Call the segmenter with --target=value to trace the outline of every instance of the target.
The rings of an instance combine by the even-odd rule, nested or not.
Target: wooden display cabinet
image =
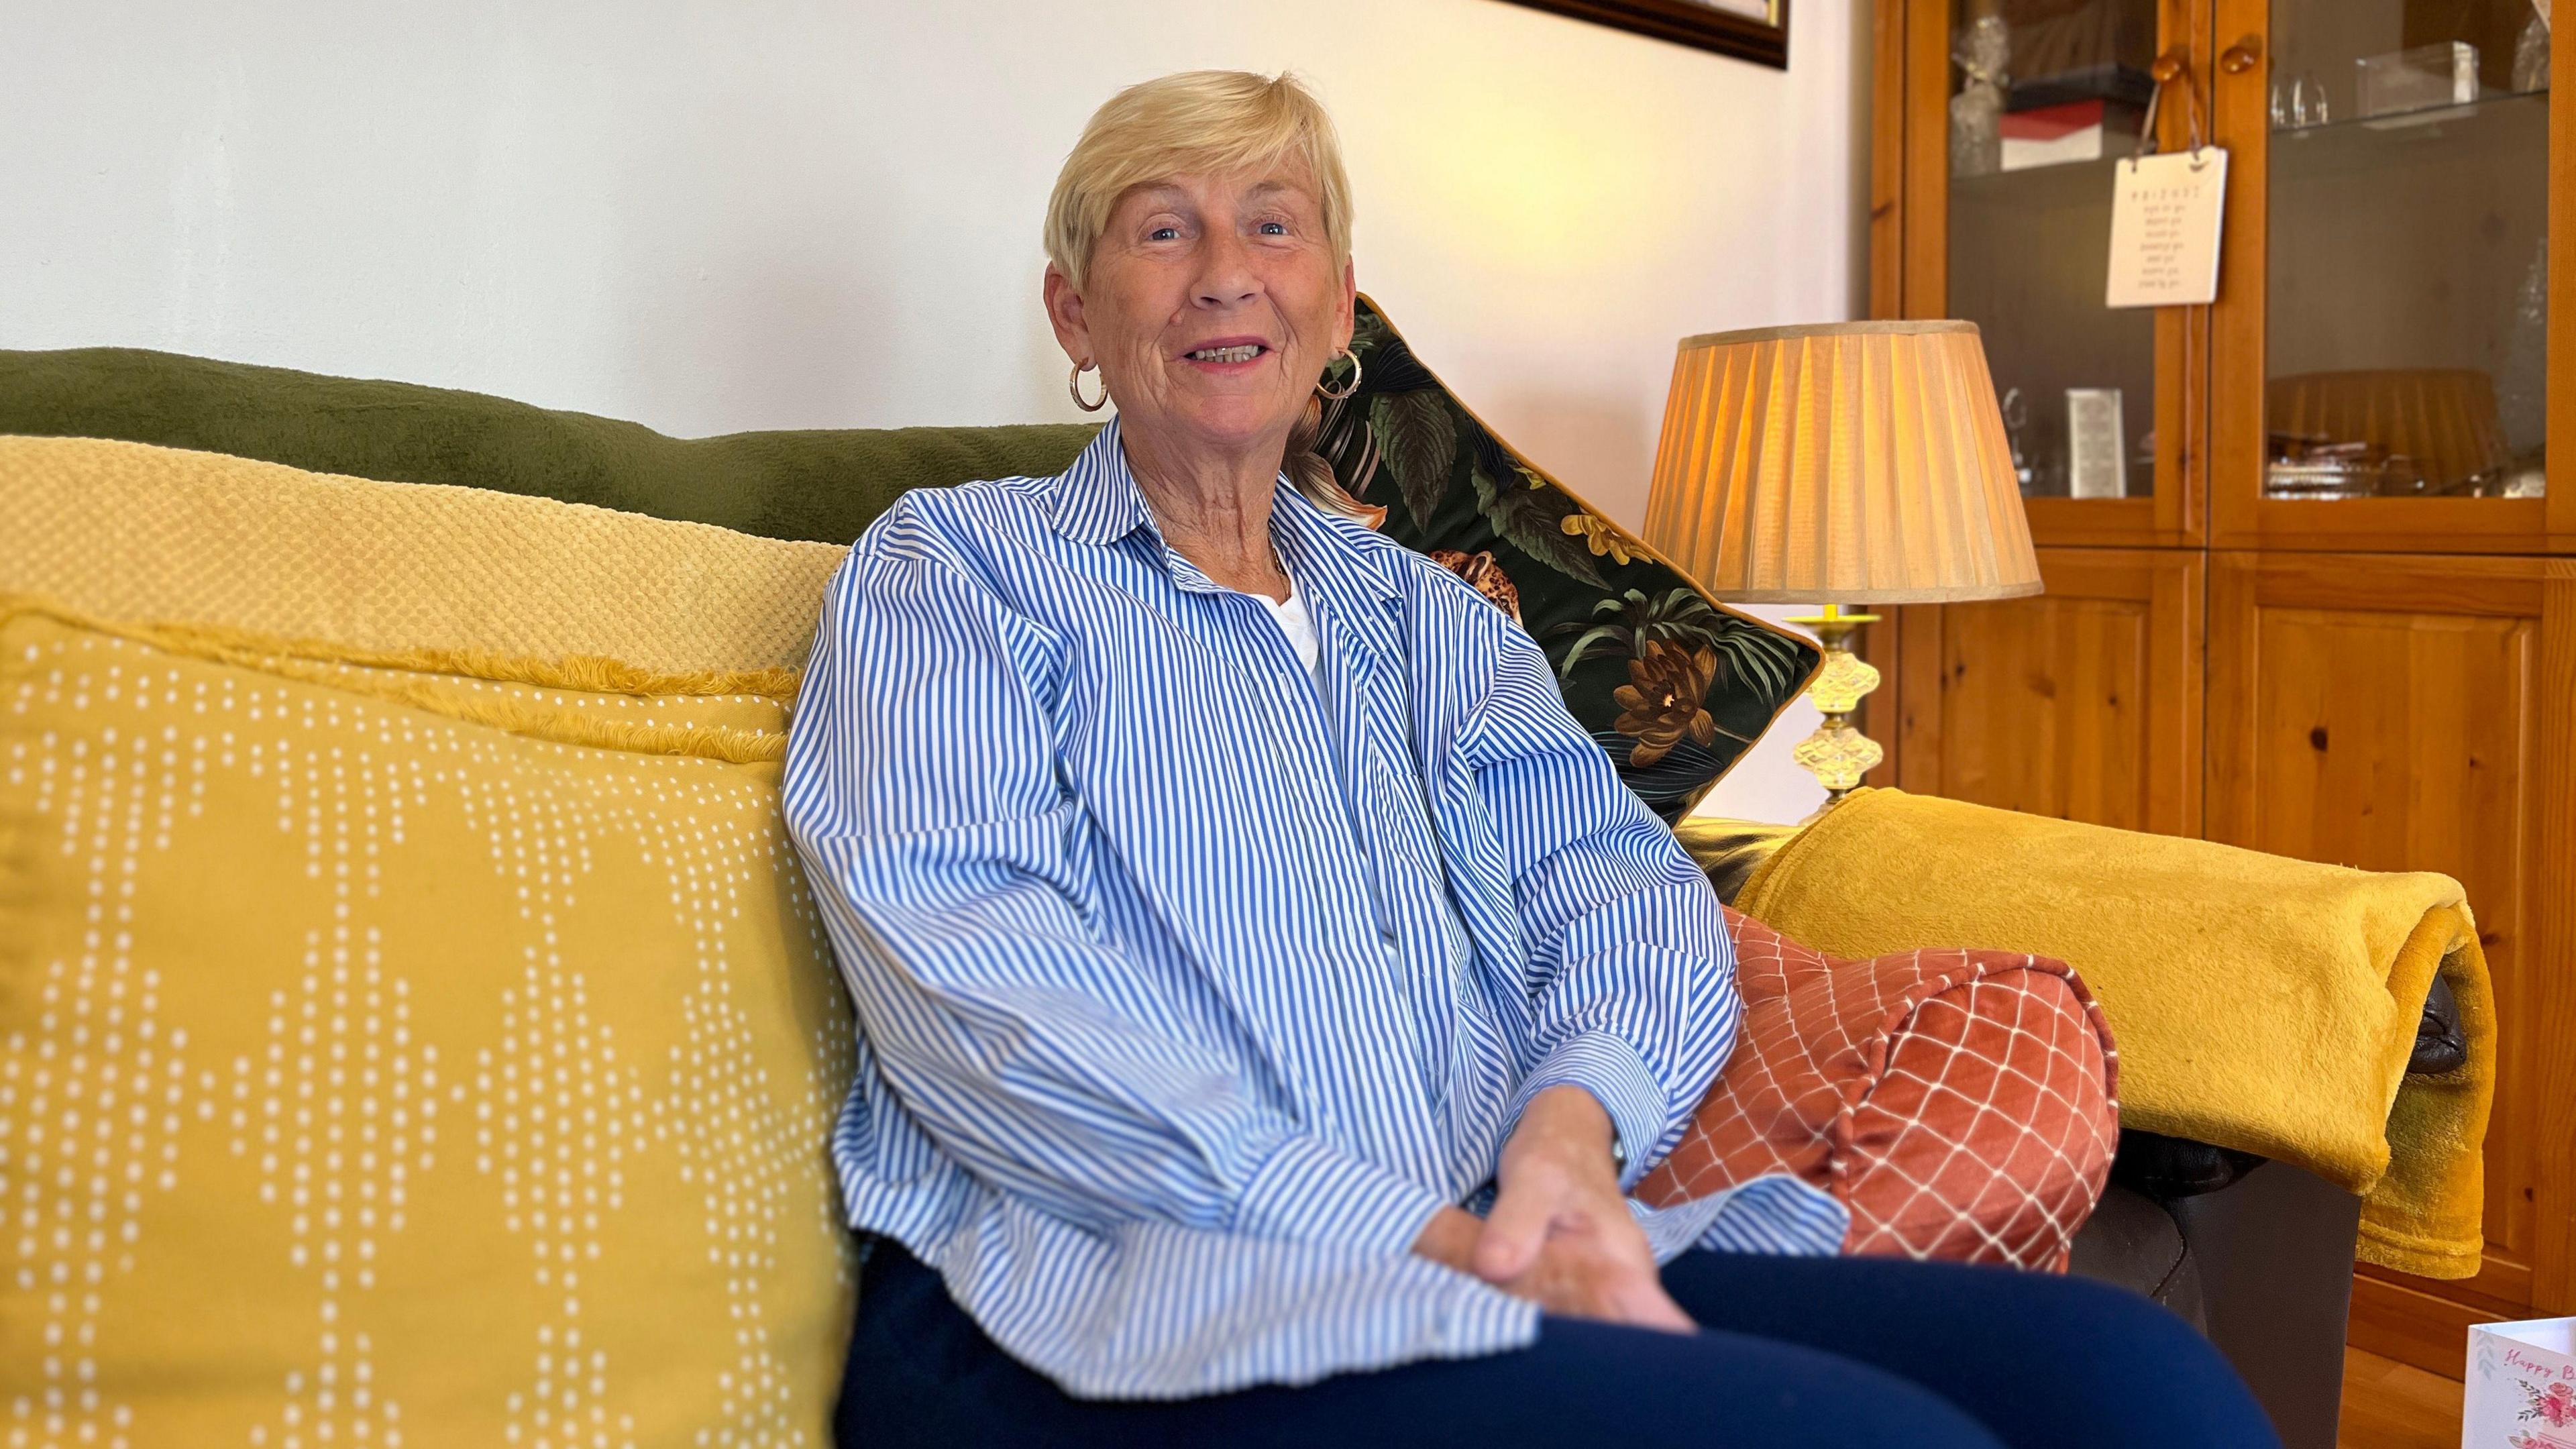
[[[1896,609],[1864,648],[1892,679],[1872,727],[1890,753],[1872,783],[2377,869],[2444,871],[2466,885],[2495,977],[2502,1037],[2497,1105],[2487,1144],[2487,1264],[2477,1279],[2447,1284],[2366,1269],[2355,1287],[2354,1342],[2457,1378],[2469,1321],[2576,1312],[2576,473],[2547,444],[2576,430],[2576,102],[2559,104],[2538,69],[2576,68],[2576,40],[2533,26],[2530,0],[1877,0],[1871,231],[1873,315],[1978,321],[2015,445],[2048,591],[2030,600]],[[2118,313],[2102,307],[2113,167],[2137,147],[2150,100],[2161,149],[2203,138],[2230,153],[2219,294],[2215,305]],[[2127,485],[2114,496],[2066,450],[2067,389],[2121,396]],[[1988,68],[1978,36],[2005,56],[1991,94],[1970,94]]]
[[[2129,829],[2196,835],[2200,832],[2204,562],[2202,554],[2177,550],[2043,548],[2038,551],[2047,591],[2040,596],[1977,607],[1909,606],[1900,624],[1905,643],[1896,675],[1898,785],[1912,791]]]
[[[2213,557],[2208,665],[2208,837],[2254,849],[2376,870],[2440,870],[2465,886],[2494,984],[2499,1032],[2498,1095],[2486,1142],[2486,1269],[2467,1283],[2415,1284],[2417,1291],[2503,1316],[2562,1310],[2570,1301],[2569,1097],[2576,1094],[2576,993],[2569,990],[2571,884],[2576,875],[2576,559],[2221,551]],[[2376,1317],[2385,1295],[2366,1295],[2358,1313]]]

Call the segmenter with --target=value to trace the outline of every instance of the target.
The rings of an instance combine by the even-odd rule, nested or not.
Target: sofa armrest
[[[2184,1139],[2123,1129],[2111,1174],[2112,1181],[2142,1195],[2174,1220],[2202,1305],[2169,1304],[2204,1326],[2246,1378],[2292,1449],[2329,1449],[2335,1444],[2343,1336],[2360,1200],[2294,1167]],[[1754,870],[1798,833],[1798,828],[1696,816],[1677,825],[1677,837],[1710,878],[1720,898],[1731,905]],[[2458,1010],[2445,984],[2437,981],[2419,1028],[2409,1074],[2454,1071],[2466,1055]],[[2075,1268],[2098,1270],[2124,1227],[2136,1233],[2159,1224],[2146,1213],[2114,1214],[2086,1231],[2097,1241],[2075,1247]],[[2147,1206],[2129,1198],[2123,1208]]]
[[[2187,1140],[2124,1132],[2117,1179],[2159,1198],[2185,1196],[2226,1186],[2262,1159],[2246,1153],[2230,1153]],[[1676,828],[1676,837],[1708,876],[1721,902],[1731,906],[1753,872],[1803,827],[1708,816],[1686,817]],[[2459,1069],[2467,1061],[2466,1036],[2450,983],[2436,976],[2423,1008],[2408,1069],[2409,1076],[2439,1076]],[[2154,1140],[2131,1143],[2132,1136]]]
[[[1685,817],[1675,828],[1676,838],[1709,878],[1722,904],[1731,905],[1753,871],[1799,831],[1800,827],[1709,816]]]
[[[2111,1180],[2157,1201],[2169,1202],[2225,1189],[2268,1160],[2257,1154],[2217,1147],[2194,1140],[2127,1128],[2121,1131]]]
[[[2422,1012],[2408,1068],[2409,1076],[2439,1076],[2462,1068],[2468,1059],[2466,1038],[2454,992],[2448,980],[2437,975],[2431,984]]]

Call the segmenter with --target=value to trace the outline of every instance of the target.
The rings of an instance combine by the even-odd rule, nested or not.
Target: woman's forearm
[[[1517,1176],[1517,1168],[1548,1158],[1576,1179],[1604,1178],[1614,1185],[1616,1176],[1610,1149],[1613,1128],[1608,1114],[1591,1094],[1578,1086],[1560,1085],[1543,1090],[1533,1099],[1503,1150],[1501,1172],[1506,1176]],[[1445,1206],[1424,1227],[1412,1246],[1412,1252],[1463,1272],[1474,1272],[1474,1253],[1485,1223],[1461,1208]]]
[[[1570,1170],[1583,1175],[1603,1174],[1616,1181],[1613,1151],[1614,1127],[1610,1115],[1593,1093],[1578,1084],[1562,1083],[1544,1088],[1532,1098],[1501,1152],[1500,1174],[1508,1179],[1517,1162],[1542,1155],[1560,1161]]]

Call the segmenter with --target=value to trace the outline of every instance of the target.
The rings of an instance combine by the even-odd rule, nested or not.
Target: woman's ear
[[[1356,294],[1355,263],[1346,260],[1341,281],[1341,290],[1336,319],[1336,351],[1348,350],[1355,331],[1355,310]]]
[[[1097,362],[1090,342],[1083,298],[1073,284],[1051,263],[1043,275],[1042,293],[1046,310],[1059,344],[1078,367]]]

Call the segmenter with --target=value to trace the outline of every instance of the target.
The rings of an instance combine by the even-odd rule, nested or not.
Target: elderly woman
[[[2269,1443],[2245,1390],[2186,1326],[2109,1288],[1994,1270],[1837,1259],[1845,1215],[1833,1200],[1785,1177],[1654,1212],[1624,1194],[1676,1141],[1733,1045],[1732,944],[1705,879],[1565,710],[1541,649],[1458,578],[1349,520],[1355,506],[1305,448],[1316,393],[1355,325],[1349,188],[1328,118],[1294,79],[1194,72],[1133,87],[1098,111],[1065,164],[1047,212],[1044,302],[1080,403],[1094,369],[1117,415],[1065,474],[910,493],[861,538],[830,588],[786,766],[786,807],[861,1021],[856,1080],[833,1144],[852,1226],[870,1237],[840,1418],[843,1444],[1572,1444],[1648,1435],[1649,1442],[1943,1446]]]

